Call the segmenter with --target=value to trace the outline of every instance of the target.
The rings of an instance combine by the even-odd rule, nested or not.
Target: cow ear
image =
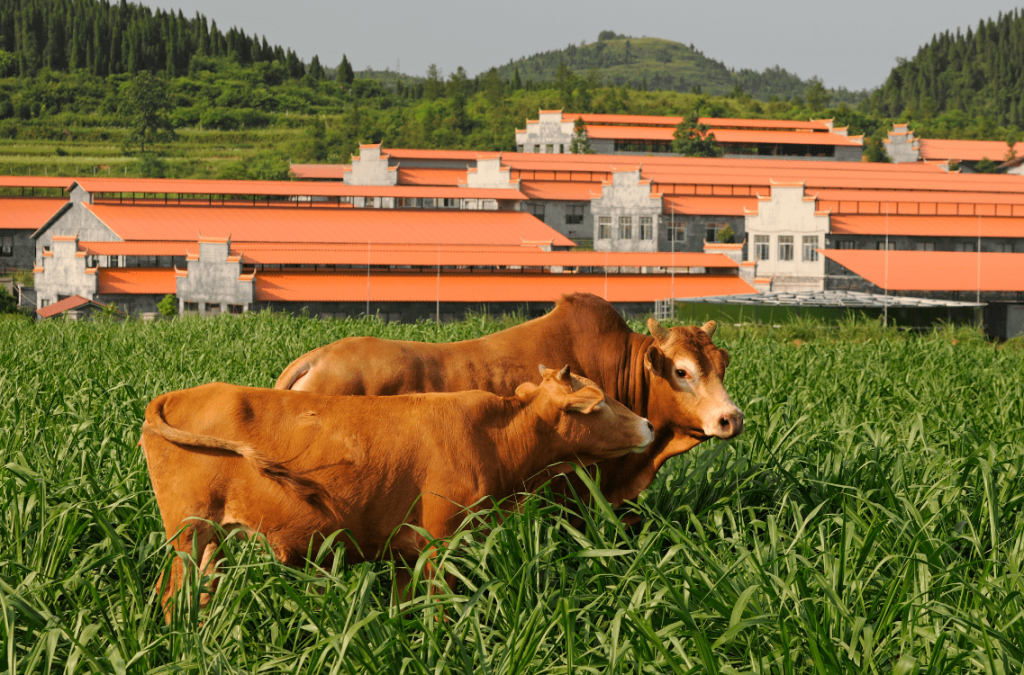
[[[660,349],[655,345],[651,345],[648,349],[644,356],[644,366],[646,370],[656,373],[660,371],[661,363],[663,358]]]
[[[539,388],[537,385],[529,382],[525,382],[518,386],[515,391],[515,394],[518,399],[526,403],[532,400]]]
[[[563,403],[560,407],[566,411],[574,411],[588,414],[592,412],[604,403],[605,395],[599,388],[591,386],[586,386],[577,391],[570,394],[566,395]]]
[[[647,325],[651,334],[655,339],[658,344],[666,342],[671,338],[671,334],[668,329],[664,328],[654,317],[648,319]]]
[[[548,369],[545,365],[541,364],[538,367],[539,373],[543,376]]]
[[[717,324],[714,320],[710,320],[703,325],[700,329],[710,338],[712,338],[717,328]]]

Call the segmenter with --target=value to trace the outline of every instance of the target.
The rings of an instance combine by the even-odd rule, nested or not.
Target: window
[[[680,216],[670,216],[667,220],[666,233],[667,241],[672,242],[681,242],[685,241],[686,235],[686,222],[684,217]]]
[[[444,208],[449,208],[458,209],[460,206],[460,200],[456,198],[445,198],[442,200],[440,199],[437,201],[442,202],[438,205]]]
[[[0,257],[9,257],[13,256],[13,236],[2,236],[0,239]]]
[[[536,153],[540,153],[540,146],[535,144],[534,146],[533,144],[533,152]]]
[[[818,236],[803,236],[802,241],[803,245],[802,252],[802,260],[805,262],[816,262],[818,259],[818,253],[817,253],[819,238]]]
[[[1013,244],[993,243],[984,243],[982,249],[983,251],[990,252],[1005,252],[1009,253],[1013,252]]]
[[[116,268],[120,266],[120,256],[114,255],[110,255],[112,256],[108,256],[108,266],[112,268]]]
[[[954,246],[954,250],[958,252],[975,252],[975,245],[972,241],[968,243],[956,243]]]
[[[189,312],[199,312],[199,302],[184,302],[184,312],[188,313]]]
[[[886,247],[886,242],[883,240],[877,242],[876,247],[877,250],[884,250],[888,247],[888,250],[896,250],[895,243],[890,241]]]
[[[546,147],[546,154],[553,154],[554,152],[554,145],[552,144],[547,144]]]
[[[584,216],[585,205],[581,204],[570,204],[566,206],[565,224],[569,225],[582,224]]]
[[[632,239],[632,217],[624,216],[619,218],[619,231],[618,235],[619,239]]]
[[[837,242],[837,248],[841,250],[851,250],[856,249],[856,242],[849,240],[842,240]]]
[[[915,250],[920,251],[933,251],[935,250],[933,242],[925,242],[923,243],[919,242],[915,244]]]
[[[228,310],[230,314],[240,314],[244,313],[244,305],[236,304],[228,304]]]
[[[517,152],[522,153],[524,152],[525,146],[521,144],[520,144],[518,145],[517,146]]]
[[[653,240],[653,217],[640,217],[640,240]]]
[[[558,147],[558,153],[560,154],[564,154],[564,148],[563,144],[559,144]]]
[[[545,221],[545,204],[542,203],[526,202],[526,211],[534,216],[543,222]]]
[[[718,237],[718,233],[726,227],[726,223],[707,223],[706,228],[705,240],[708,242],[716,242]]]
[[[598,239],[611,239],[611,216],[599,216]]]
[[[778,236],[778,259],[781,261],[792,261],[794,253],[794,236]]]
[[[755,255],[755,259],[764,260],[768,260],[770,256],[770,250],[769,235],[754,235]]]

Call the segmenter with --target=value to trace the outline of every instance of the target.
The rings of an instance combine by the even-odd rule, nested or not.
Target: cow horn
[[[654,317],[648,319],[647,325],[651,334],[658,343],[666,343],[671,337],[669,330],[663,327]]]
[[[558,373],[556,377],[559,381],[565,382],[570,380],[570,367],[567,363]]]
[[[706,333],[709,338],[713,337],[715,332],[717,328],[717,324],[714,320],[710,320],[701,327],[701,330]]]

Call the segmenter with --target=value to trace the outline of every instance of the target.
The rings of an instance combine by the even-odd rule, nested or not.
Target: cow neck
[[[546,423],[532,410],[531,406],[514,397],[504,399],[504,409],[493,421],[495,452],[498,458],[497,468],[502,494],[513,494],[530,490],[530,486],[538,482],[537,477],[554,464],[564,463],[565,457],[543,456],[542,451],[564,446],[564,440],[559,437],[555,428]]]

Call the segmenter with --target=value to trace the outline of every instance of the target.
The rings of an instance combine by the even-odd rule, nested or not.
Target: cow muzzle
[[[744,416],[742,411],[734,407],[726,411],[715,416],[715,420],[712,424],[710,428],[705,428],[704,433],[709,437],[716,437],[722,439],[730,439],[742,434],[744,427]]]

